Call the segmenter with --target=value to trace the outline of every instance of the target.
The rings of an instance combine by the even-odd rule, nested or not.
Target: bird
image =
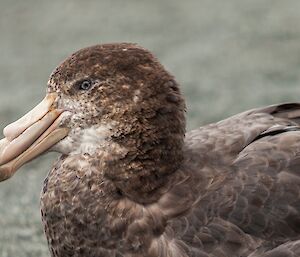
[[[47,96],[31,111],[15,122],[5,127],[3,131],[4,138],[0,142],[0,182],[9,179],[26,163],[46,152],[53,151],[61,154],[44,181],[41,196],[41,211],[42,221],[50,252],[52,257],[277,257],[300,257],[300,103],[285,103],[249,110],[220,121],[186,132],[185,102],[178,83],[150,51],[134,43],[108,43],[84,48],[74,53],[60,64],[52,73],[47,84]]]

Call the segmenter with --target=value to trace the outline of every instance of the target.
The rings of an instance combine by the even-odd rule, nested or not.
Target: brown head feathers
[[[81,122],[81,126],[87,127],[98,123],[113,124],[110,140],[116,143],[125,150],[120,157],[115,157],[116,153],[109,153],[115,155],[107,158],[105,172],[108,177],[113,180],[123,193],[146,202],[152,201],[152,193],[165,182],[165,176],[175,171],[180,165],[183,158],[183,145],[185,129],[185,105],[177,83],[151,53],[135,44],[123,43],[116,44],[97,45],[80,50],[69,57],[52,73],[49,82],[49,91],[59,91],[63,98],[74,98],[79,103],[90,103],[90,107],[85,107],[85,117]],[[96,85],[85,93],[77,87],[85,79]],[[88,119],[91,112],[95,113],[95,107],[98,112]]]

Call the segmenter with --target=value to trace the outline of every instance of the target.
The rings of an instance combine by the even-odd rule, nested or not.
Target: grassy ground
[[[67,1],[22,1],[0,0],[0,129],[34,106],[44,96],[47,77],[56,65],[73,51],[82,47],[98,43],[124,41],[136,42],[152,50],[167,68],[175,75],[182,86],[188,105],[188,127],[193,128],[252,107],[287,101],[295,101],[299,99],[300,63],[300,18],[299,14],[300,2],[296,0],[229,0],[225,1],[211,0],[190,0],[186,1],[174,0],[157,0]],[[26,166],[12,179],[0,185],[0,257],[44,257],[49,256],[40,221],[39,206],[39,194],[43,179],[55,157],[54,153]]]

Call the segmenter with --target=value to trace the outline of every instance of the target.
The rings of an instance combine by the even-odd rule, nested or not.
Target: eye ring
[[[79,86],[79,90],[83,90],[84,91],[89,90],[92,86],[92,82],[89,80],[85,80],[81,81]]]

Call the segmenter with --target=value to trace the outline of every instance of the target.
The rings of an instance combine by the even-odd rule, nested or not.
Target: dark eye
[[[79,90],[89,90],[92,86],[92,82],[89,80],[84,80],[80,82],[79,85]]]

